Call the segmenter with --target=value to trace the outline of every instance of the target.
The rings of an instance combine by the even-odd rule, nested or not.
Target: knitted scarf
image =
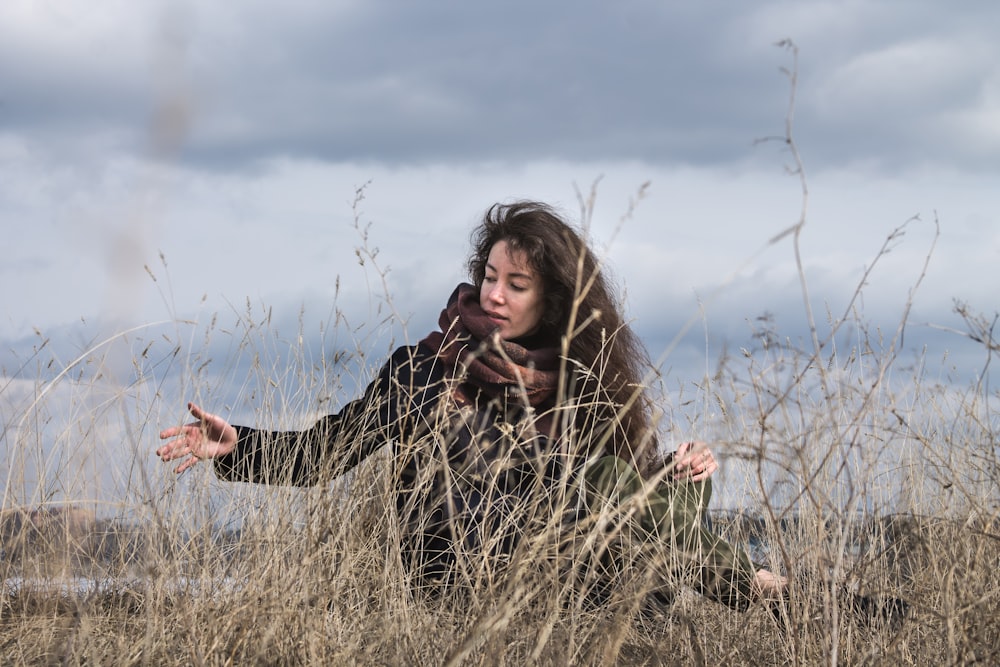
[[[471,403],[472,395],[469,385],[480,390],[490,398],[504,397],[522,401],[533,407],[539,407],[554,396],[558,382],[559,352],[557,347],[526,348],[516,342],[501,340],[497,334],[497,328],[480,306],[478,292],[474,286],[463,283],[456,288],[439,318],[440,331],[431,332],[420,344],[436,352],[451,376],[463,380],[456,385],[452,395],[454,402],[460,407]],[[547,432],[552,423],[551,416],[543,414],[535,423],[539,432]]]

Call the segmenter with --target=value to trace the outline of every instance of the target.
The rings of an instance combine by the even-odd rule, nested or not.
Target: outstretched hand
[[[706,443],[697,441],[680,443],[673,458],[674,466],[674,479],[679,480],[688,480],[699,482],[709,478],[719,467],[717,461]]]
[[[158,448],[155,453],[165,462],[187,457],[173,471],[179,474],[203,459],[208,459],[231,453],[235,448],[237,440],[237,430],[222,417],[203,411],[197,404],[189,403],[188,408],[197,421],[181,426],[167,428],[159,433],[160,440],[174,439]]]

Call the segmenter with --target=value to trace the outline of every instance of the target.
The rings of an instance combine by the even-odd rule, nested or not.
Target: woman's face
[[[512,340],[535,332],[539,328],[544,307],[542,280],[531,267],[523,251],[510,252],[506,241],[502,240],[493,245],[488,258],[480,293],[480,306],[499,329],[500,337],[504,340]]]

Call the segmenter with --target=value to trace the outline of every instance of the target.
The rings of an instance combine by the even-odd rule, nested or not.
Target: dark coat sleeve
[[[376,450],[391,442],[413,437],[420,431],[427,412],[438,395],[441,375],[435,356],[422,346],[401,347],[395,351],[361,397],[347,404],[337,413],[323,417],[304,431],[269,431],[237,426],[238,440],[236,448],[231,454],[216,458],[214,462],[216,475],[222,480],[301,486],[309,486],[327,482],[353,468]]]

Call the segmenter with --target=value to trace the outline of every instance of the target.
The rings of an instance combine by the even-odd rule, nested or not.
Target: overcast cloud
[[[355,190],[366,187],[357,215],[384,269],[393,305],[408,325],[394,340],[423,337],[463,269],[469,229],[491,202],[523,197],[547,200],[578,220],[577,194],[599,179],[592,235],[607,251],[638,329],[656,357],[690,320],[693,334],[665,360],[677,384],[707,370],[723,345],[745,345],[755,317],[771,312],[784,334],[805,336],[802,298],[790,238],[769,246],[767,240],[798,221],[804,198],[784,143],[757,139],[784,135],[791,86],[784,69],[798,68],[793,128],[809,185],[802,252],[814,308],[839,316],[891,230],[915,218],[872,275],[859,303],[874,326],[894,330],[941,225],[926,275],[914,300],[906,344],[940,360],[961,384],[983,370],[982,346],[936,327],[963,327],[951,310],[956,297],[989,316],[998,309],[996,267],[1000,259],[1000,41],[1000,4],[986,1],[947,4],[917,0],[721,2],[620,1],[474,3],[465,1],[136,2],[117,0],[94,2],[8,0],[0,6],[0,218],[5,238],[0,274],[0,391],[6,391],[5,425],[19,419],[34,380],[47,379],[104,337],[139,326],[159,361],[152,379],[185,392],[202,332],[218,314],[220,326],[233,331],[248,301],[290,336],[303,321],[306,348],[348,347],[349,335],[319,337],[339,307],[354,327],[379,321],[379,273],[356,257]],[[220,383],[237,375],[231,344],[212,341]],[[165,419],[177,419],[187,395],[154,395],[146,398]],[[613,232],[643,183],[650,187],[618,234]],[[775,43],[787,37],[799,45],[799,60]],[[175,343],[187,365],[168,362]],[[120,382],[138,382],[125,361]],[[31,355],[47,339],[45,355]]]

